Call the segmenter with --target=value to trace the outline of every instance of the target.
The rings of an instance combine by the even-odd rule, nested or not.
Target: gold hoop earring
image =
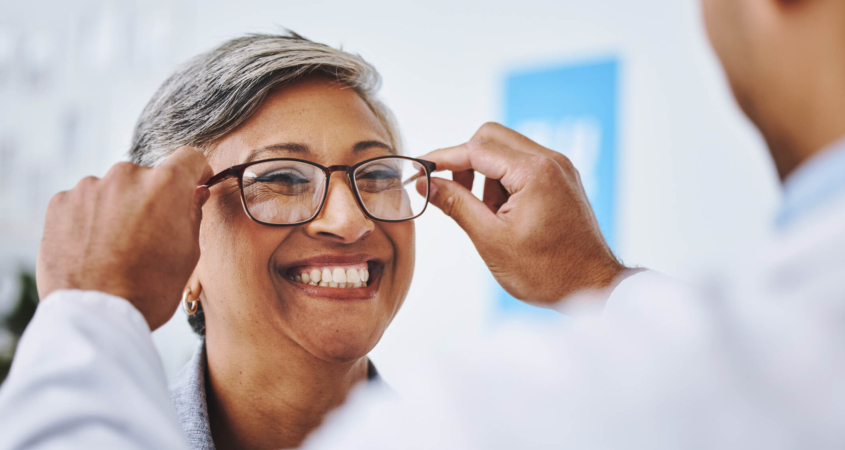
[[[189,300],[189,296],[193,293],[189,286],[183,292],[182,301],[181,301],[184,311],[190,316],[194,315],[198,311],[199,303],[199,299]]]

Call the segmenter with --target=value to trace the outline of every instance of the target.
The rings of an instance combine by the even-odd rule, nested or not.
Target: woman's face
[[[201,258],[195,275],[202,286],[207,338],[211,341],[249,343],[249,347],[271,351],[288,342],[327,362],[348,362],[366,355],[376,344],[404,301],[414,269],[414,226],[412,222],[390,223],[372,221],[360,210],[345,172],[334,172],[331,177],[325,203],[318,217],[303,226],[273,227],[254,222],[244,212],[236,179],[227,180],[211,189],[212,195],[203,209],[201,232]],[[222,139],[211,152],[210,163],[215,173],[236,164],[272,158],[289,157],[313,161],[324,166],[351,165],[364,160],[393,153],[386,130],[356,91],[322,78],[309,78],[272,92],[248,121]],[[368,287],[354,288],[311,286],[291,280],[290,276],[313,272],[357,271],[358,276],[365,267],[369,271]]]

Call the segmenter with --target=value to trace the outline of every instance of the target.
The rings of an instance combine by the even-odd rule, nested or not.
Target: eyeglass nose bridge
[[[351,171],[352,166],[346,165],[331,165],[333,166],[326,167],[325,170],[328,176],[335,172],[345,172],[351,176],[352,174],[352,169]]]
[[[334,165],[327,167],[323,170],[325,171],[327,180],[331,180],[331,175],[336,172],[343,172],[348,175],[347,180],[349,183],[353,183],[353,175],[352,166],[346,165]]]
[[[328,187],[329,182],[331,179],[331,175],[336,172],[342,172],[347,174],[347,178],[346,181],[351,190],[356,202],[363,212],[365,216],[370,217],[354,185],[352,165],[333,165],[323,168],[326,175],[326,186]],[[324,211],[325,206],[328,200],[328,189],[318,210],[312,219],[316,218],[321,215]]]

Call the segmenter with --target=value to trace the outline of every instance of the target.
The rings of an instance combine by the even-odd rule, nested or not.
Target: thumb
[[[429,198],[430,203],[442,210],[445,214],[451,217],[473,240],[483,232],[481,231],[498,219],[484,203],[476,197],[466,188],[457,182],[437,177],[432,177]]]
[[[202,218],[202,208],[205,203],[210,197],[210,190],[206,187],[197,187],[194,192],[192,200],[193,212],[193,220],[195,225],[198,226]]]

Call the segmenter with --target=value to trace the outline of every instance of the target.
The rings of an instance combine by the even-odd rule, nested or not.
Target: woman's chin
[[[368,354],[380,340],[392,317],[389,311],[395,310],[395,305],[383,301],[384,292],[380,292],[376,297],[363,300],[340,300],[291,295],[285,301],[288,310],[282,318],[287,335],[314,356],[324,361],[340,363],[354,361]]]
[[[306,342],[300,343],[304,348],[316,357],[327,362],[340,363],[352,362],[366,356],[378,342],[381,337],[381,333],[373,337],[373,329],[362,330],[334,327],[334,329],[312,333],[307,337]]]

